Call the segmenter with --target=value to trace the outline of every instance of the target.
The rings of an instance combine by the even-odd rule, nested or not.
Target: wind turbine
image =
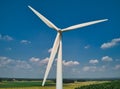
[[[45,83],[47,78],[52,65],[52,64],[57,52],[58,52],[57,67],[57,74],[56,78],[57,76],[56,80],[57,78],[56,85],[56,89],[62,89],[63,85],[62,78],[62,33],[68,31],[73,30],[75,29],[84,27],[95,24],[106,21],[109,19],[105,19],[93,21],[80,24],[79,24],[72,26],[62,29],[61,29],[56,26],[50,21],[37,11],[30,6],[27,6],[44,22],[48,27],[49,27],[57,31],[57,35],[54,42],[52,50],[50,56],[48,64],[46,70],[44,77],[44,79],[42,85],[43,87]]]

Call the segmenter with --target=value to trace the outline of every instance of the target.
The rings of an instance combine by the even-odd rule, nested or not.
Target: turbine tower
[[[75,29],[84,27],[95,24],[106,21],[109,19],[105,19],[93,21],[80,24],[79,24],[72,26],[62,29],[61,29],[56,26],[50,21],[37,11],[30,6],[27,6],[44,22],[48,27],[49,27],[57,31],[57,35],[54,42],[50,56],[48,64],[46,70],[44,77],[44,79],[42,85],[43,86],[44,86],[50,70],[52,65],[57,52],[58,52],[57,67],[56,83],[56,89],[63,89],[62,73],[62,33],[68,31],[73,30]]]

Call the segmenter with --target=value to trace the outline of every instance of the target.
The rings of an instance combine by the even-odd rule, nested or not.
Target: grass
[[[12,88],[17,87],[15,88],[24,87],[39,87],[43,84],[42,83],[41,81],[4,81],[0,83],[0,88]],[[46,86],[56,86],[54,85],[56,84],[51,81],[47,81],[46,84]]]
[[[43,87],[41,86],[42,82],[40,81],[14,81],[10,82],[6,81],[4,81],[0,83],[0,89],[56,89],[55,84],[55,83],[51,81],[47,81],[45,86]],[[76,89],[74,88],[78,87],[94,84],[98,84],[106,82],[107,81],[85,81],[87,82],[82,82],[68,83],[63,85],[63,89]]]
[[[43,88],[41,85],[42,82],[40,81],[15,81],[11,82],[6,81],[2,82],[0,84],[0,89],[56,89],[55,85],[56,84],[51,81],[47,81],[45,86]],[[88,81],[84,82],[80,82],[70,83],[64,84],[63,89],[75,89],[76,87],[87,86],[85,85],[97,84],[104,83],[107,81]]]

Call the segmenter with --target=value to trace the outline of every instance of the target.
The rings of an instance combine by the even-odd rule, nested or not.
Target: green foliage
[[[79,87],[74,89],[120,89],[120,81],[111,81],[111,82],[99,84],[95,84],[86,86]]]

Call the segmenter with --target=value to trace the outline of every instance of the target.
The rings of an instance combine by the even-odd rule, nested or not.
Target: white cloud
[[[110,48],[116,46],[119,42],[120,44],[120,38],[114,38],[116,39],[112,39],[112,41],[105,43],[104,42],[101,46],[102,49],[105,49]]]
[[[93,60],[92,58],[90,61],[89,59],[89,63],[93,64],[97,64],[99,61],[96,59]]]
[[[74,68],[71,69],[73,73],[80,73],[80,69]]]
[[[52,49],[51,47],[48,51],[48,53],[51,53]]]
[[[38,58],[33,57],[28,60],[31,62],[39,62],[41,60]]]
[[[87,45],[83,48],[87,49],[90,48],[90,45]]]
[[[66,66],[71,66],[78,65],[81,64],[77,61],[67,61],[63,60],[63,65]]]
[[[16,61],[16,66],[15,67],[22,69],[28,69],[32,68],[30,64],[25,61],[19,60]]]
[[[40,60],[40,58],[37,58],[33,57],[28,60],[32,63],[36,63],[38,65],[44,65],[48,63],[49,59],[47,56],[45,59]]]
[[[119,64],[117,65],[116,65],[114,69],[117,70],[119,70],[120,68],[120,64]]]
[[[83,71],[88,72],[86,71],[90,71],[94,72],[98,69],[97,68],[96,66],[85,66],[84,68],[83,66]]]
[[[114,60],[112,58],[108,56],[104,56],[103,58],[102,56],[102,61],[109,62]]]
[[[0,57],[0,67],[10,67],[20,69],[18,68],[23,69],[30,69],[31,68],[30,64],[26,61],[18,60],[11,59],[7,57]]]
[[[13,59],[8,57],[0,56],[0,76],[7,77],[13,77],[13,73],[14,73],[14,77],[26,77],[31,78],[29,77],[33,78],[33,77],[37,78],[35,77],[40,78],[38,77],[43,76],[44,72],[46,68],[47,67],[45,67],[48,62],[48,59],[50,58],[47,58],[40,60],[40,58],[31,57],[31,58],[27,60],[23,60]]]
[[[3,67],[13,62],[13,60],[6,57],[0,57],[0,67]]]
[[[107,70],[107,66],[105,65],[101,65],[103,66],[85,66],[81,69],[85,72],[103,72]],[[108,68],[109,68],[109,67],[108,66]]]
[[[41,63],[39,64],[47,64],[49,60],[49,58],[47,57],[39,62]]]
[[[14,39],[10,36],[8,35],[1,35],[0,33],[0,40],[11,41]]]
[[[6,40],[10,41],[14,39],[13,38],[7,35],[6,36],[5,35],[3,39]]]
[[[102,66],[97,70],[101,71],[105,71],[106,70],[106,66],[104,65]]]
[[[25,40],[21,40],[20,43],[25,44],[30,44],[31,42],[32,41]]]
[[[89,71],[90,69],[90,67],[89,66],[85,66],[84,68],[83,66],[83,71]]]

